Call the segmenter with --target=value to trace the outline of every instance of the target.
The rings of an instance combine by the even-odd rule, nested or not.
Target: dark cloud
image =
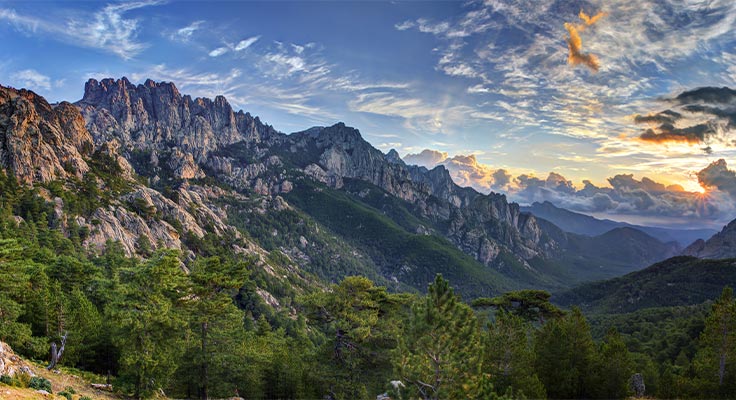
[[[729,195],[732,199],[736,201],[736,171],[728,169],[727,163],[724,159],[720,159],[712,163],[707,167],[699,172],[697,176],[700,183],[704,188],[716,189]]]
[[[677,142],[700,143],[705,141],[708,136],[717,133],[713,128],[706,124],[699,124],[684,128],[677,128],[668,122],[655,129],[650,128],[645,130],[639,137],[643,140],[657,142]]]
[[[511,182],[512,176],[504,169],[499,169],[492,173],[494,184],[493,188],[499,190],[508,186]]]
[[[675,98],[680,104],[700,103],[723,104],[732,104],[736,102],[736,91],[726,87],[716,88],[718,87],[703,87],[692,90],[683,92]]]
[[[682,114],[676,112],[671,110],[667,110],[654,114],[650,114],[645,116],[641,115],[637,115],[633,118],[635,123],[657,123],[662,124],[666,123],[673,124],[682,117]]]
[[[707,143],[713,139],[722,135],[727,135],[736,130],[736,91],[726,87],[704,87],[684,92],[673,98],[664,100],[673,104],[677,111],[670,109],[645,115],[635,115],[634,123],[654,125],[643,130],[639,138],[646,141],[661,143],[670,142]],[[707,153],[713,152],[711,146],[706,146],[702,150]],[[725,140],[727,144],[734,145],[733,141]]]

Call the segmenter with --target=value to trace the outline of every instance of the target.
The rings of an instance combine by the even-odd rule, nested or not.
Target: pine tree
[[[311,323],[320,328],[328,340],[320,347],[319,356],[322,367],[319,374],[327,392],[336,399],[354,399],[373,398],[377,390],[382,389],[391,378],[391,351],[397,346],[398,324],[397,313],[402,303],[402,297],[389,294],[384,287],[376,287],[369,279],[362,277],[347,277],[329,292],[315,294],[304,301]]]
[[[477,380],[480,375],[480,348],[478,323],[471,308],[462,302],[449,285],[450,284],[438,274],[434,282],[429,286],[428,295],[418,301],[413,310],[402,337],[397,359],[397,368],[401,378],[419,398],[428,400],[449,399],[474,397],[473,388],[479,387]]]
[[[482,371],[490,376],[490,380],[497,393],[505,393],[510,389],[513,393],[531,398],[542,398],[546,397],[543,385],[534,371],[534,351],[529,340],[530,325],[519,316],[514,315],[502,309],[498,312],[494,323],[488,325],[488,330],[482,334],[483,348]]]
[[[702,389],[705,395],[712,397],[721,397],[731,395],[736,392],[736,302],[734,298],[733,291],[730,287],[726,287],[719,298],[714,302],[710,315],[706,318],[705,327],[699,339],[699,348],[694,361],[695,372],[702,383]]]
[[[561,318],[551,320],[546,323],[537,334],[535,342],[535,351],[536,355],[535,366],[536,371],[546,390],[549,398],[560,399],[584,398],[592,395],[591,390],[591,375],[595,353],[595,347],[588,323],[579,308],[573,308],[572,312]]]
[[[232,350],[243,337],[244,330],[243,313],[235,305],[233,298],[237,290],[243,283],[246,273],[244,264],[222,262],[217,256],[205,259],[201,259],[194,263],[190,276],[192,297],[188,302],[188,317],[193,340],[189,342],[187,362],[183,363],[179,370],[193,378],[190,382],[197,382],[199,395],[203,399],[207,399],[214,386],[219,397],[230,395],[234,392],[235,386],[232,382],[225,382],[217,378],[224,375],[223,369],[238,362]]]
[[[181,301],[189,294],[185,292],[185,276],[180,268],[178,254],[174,251],[167,250],[158,252],[137,270],[125,272],[131,274],[120,288],[120,296],[114,299],[108,310],[108,317],[113,325],[113,341],[120,352],[118,382],[120,387],[131,392],[135,398],[143,398],[166,386],[177,366],[183,350],[183,340],[186,322],[181,313]]]
[[[29,266],[28,262],[22,259],[22,248],[16,240],[10,239],[0,239],[0,340],[8,343],[12,346],[19,349],[31,341],[32,333],[30,325],[19,321],[25,310],[24,299],[30,286],[27,270]]]
[[[597,357],[597,364],[595,370],[595,378],[594,393],[598,398],[605,399],[621,399],[627,397],[629,390],[629,381],[633,373],[633,367],[631,355],[628,350],[621,336],[615,329],[610,329],[601,345]]]

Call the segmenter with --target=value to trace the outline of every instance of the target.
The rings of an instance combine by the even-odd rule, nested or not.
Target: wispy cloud
[[[225,45],[212,50],[207,54],[211,57],[218,57],[231,52],[236,53],[242,52],[250,47],[259,40],[262,36],[254,36],[241,40],[236,43],[225,43]]]
[[[195,33],[201,29],[205,22],[206,21],[198,20],[200,21],[195,21],[188,25],[182,28],[176,30],[168,37],[172,40],[180,41],[185,43],[190,41]]]
[[[124,59],[131,59],[147,48],[147,44],[138,40],[140,19],[125,18],[125,14],[132,10],[161,4],[165,1],[139,1],[110,4],[90,15],[84,14],[79,14],[62,21],[49,17],[45,18],[18,14],[13,10],[0,7],[0,20],[6,20],[25,33],[31,35],[44,35],[52,40],[58,40],[71,45],[97,49],[114,54]]]

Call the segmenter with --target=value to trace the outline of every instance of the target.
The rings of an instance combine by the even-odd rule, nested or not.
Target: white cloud
[[[52,86],[50,77],[42,74],[35,70],[31,69],[26,69],[11,74],[11,79],[19,84],[24,87],[30,89],[35,89],[42,88],[40,89],[50,90]]]
[[[254,36],[240,41],[236,44],[229,43],[225,43],[225,45],[212,50],[207,54],[211,57],[218,57],[231,52],[237,53],[246,50],[259,40],[261,36]]]
[[[173,40],[177,40],[183,42],[189,42],[196,31],[200,30],[205,21],[195,21],[188,25],[173,32],[169,37]]]
[[[244,50],[248,48],[260,39],[260,36],[255,36],[240,41],[234,48],[235,51],[240,51]]]
[[[218,57],[225,54],[229,51],[228,47],[220,47],[215,49],[214,49],[207,54],[211,57]]]
[[[412,28],[416,26],[416,22],[409,20],[407,20],[402,22],[394,25],[395,29],[399,30],[400,31],[404,31]]]

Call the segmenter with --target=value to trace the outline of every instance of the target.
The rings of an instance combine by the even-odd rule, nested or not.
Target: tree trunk
[[[49,364],[46,369],[49,370],[53,369],[57,365],[61,358],[65,349],[65,345],[67,337],[66,331],[61,338],[61,347],[57,350],[57,346],[55,342],[51,342],[51,360]]]

